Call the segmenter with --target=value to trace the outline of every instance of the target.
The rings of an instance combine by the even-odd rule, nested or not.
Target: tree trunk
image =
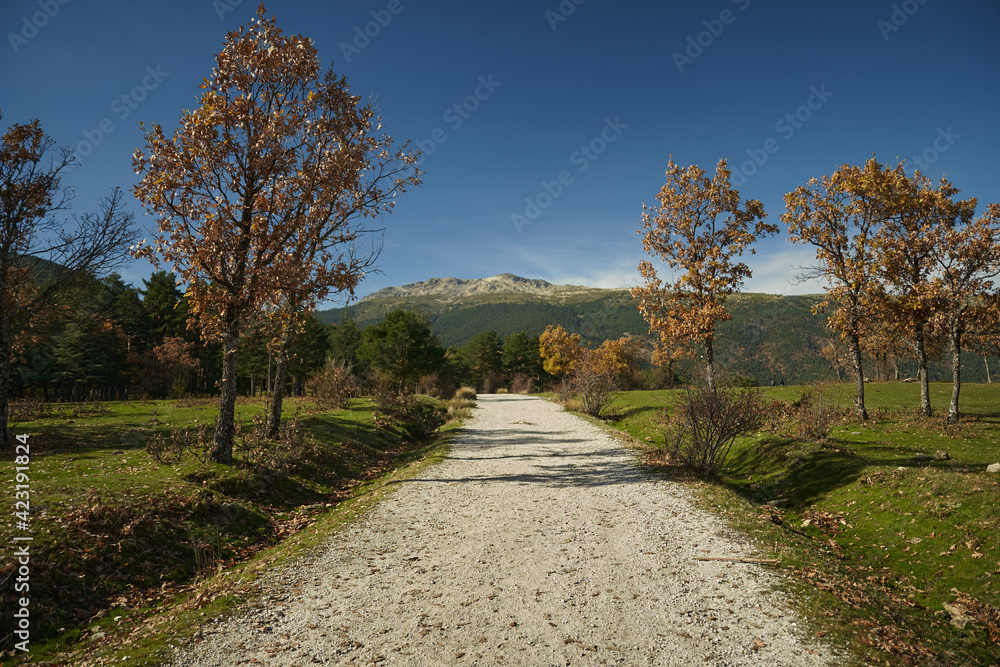
[[[282,407],[287,379],[287,366],[288,352],[291,346],[292,340],[293,327],[288,325],[282,335],[275,361],[275,380],[271,397],[269,414],[267,419],[266,438],[275,439],[279,437]]]
[[[715,392],[715,371],[713,341],[713,337],[711,336],[705,341],[706,349],[706,380],[709,391]]]
[[[865,395],[864,378],[860,337],[857,333],[853,333],[850,337],[852,361],[854,367],[856,384],[856,394],[855,401],[856,411],[859,417],[864,420],[868,420],[868,415],[865,404]]]
[[[235,404],[237,396],[237,351],[239,343],[240,329],[238,316],[227,323],[223,338],[223,357],[220,404],[210,456],[211,460],[218,463],[229,464],[233,463],[233,448],[235,433]]]
[[[922,414],[928,417],[932,415],[932,408],[930,403],[929,386],[928,361],[924,339],[923,327],[918,327],[915,332],[915,343],[918,366],[918,376],[921,384],[920,411]]]
[[[987,379],[987,383],[992,383],[991,374],[987,356],[983,357],[986,370]]]
[[[952,394],[947,419],[947,423],[957,423],[960,417],[959,408],[959,399],[961,384],[961,343],[962,329],[960,320],[958,318],[950,324],[949,331],[950,345],[952,350],[953,382]]]

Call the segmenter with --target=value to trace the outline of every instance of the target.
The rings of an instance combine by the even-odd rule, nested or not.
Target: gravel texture
[[[634,464],[630,453],[603,430],[545,400],[517,395],[480,395],[475,415],[445,461],[429,468],[331,538],[320,553],[269,575],[263,599],[225,620],[206,625],[175,657],[174,665],[238,665],[385,664],[408,665],[834,665],[835,653],[812,638],[773,586],[779,576],[758,564],[695,560],[699,557],[754,557],[751,546],[727,530],[720,519],[694,507],[685,486],[652,477]]]

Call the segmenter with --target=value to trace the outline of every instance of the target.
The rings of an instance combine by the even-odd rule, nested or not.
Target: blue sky
[[[502,2],[398,0],[272,1],[266,7],[284,30],[314,38],[325,67],[347,76],[355,94],[373,98],[393,139],[418,141],[425,153],[423,186],[403,195],[385,225],[380,273],[367,276],[357,294],[434,277],[478,278],[506,272],[561,283],[620,288],[638,283],[637,265],[644,256],[638,231],[643,203],[654,203],[668,159],[713,170],[718,158],[727,157],[743,197],[761,199],[773,223],[783,211],[782,194],[845,163],[860,164],[874,154],[883,162],[915,157],[932,178],[945,176],[981,205],[1000,200],[1000,4],[993,0],[815,1],[724,0],[658,3],[597,0],[509,0]],[[0,9],[0,129],[38,117],[49,136],[80,151],[82,166],[66,179],[78,191],[77,212],[89,210],[116,185],[128,190],[135,184],[130,152],[142,144],[139,121],[176,128],[181,110],[192,107],[228,31],[248,22],[257,8],[250,0],[181,0],[165,2],[58,0],[6,0]],[[794,269],[812,259],[809,249],[790,245],[784,233],[760,243],[745,290],[781,294],[820,291],[816,284],[794,284]],[[137,284],[153,269],[136,261],[120,271],[127,281]],[[152,222],[131,199],[137,218],[147,228]]]

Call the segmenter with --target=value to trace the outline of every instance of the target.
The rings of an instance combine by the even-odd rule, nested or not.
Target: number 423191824
[[[27,522],[29,513],[30,483],[29,471],[30,453],[27,434],[16,435],[17,442],[15,462],[16,466],[16,506],[15,517],[21,521]]]

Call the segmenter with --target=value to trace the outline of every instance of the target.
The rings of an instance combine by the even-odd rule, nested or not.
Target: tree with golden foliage
[[[643,207],[643,247],[654,258],[664,261],[671,270],[681,272],[676,281],[663,282],[651,261],[643,260],[638,267],[646,284],[632,288],[632,297],[639,299],[639,309],[653,331],[664,341],[685,341],[688,345],[704,347],[706,378],[710,390],[715,386],[714,340],[716,323],[731,318],[725,307],[726,298],[739,290],[752,273],[746,264],[737,260],[747,250],[754,254],[753,244],[760,238],[777,232],[777,226],[765,222],[766,214],[759,200],[742,201],[737,190],[730,184],[730,171],[724,158],[719,161],[712,179],[699,166],[679,167],[671,158],[666,171],[667,181],[657,196],[659,207]]]
[[[206,339],[221,340],[224,351],[220,406],[210,457],[217,462],[232,462],[238,349],[242,328],[266,308],[302,313],[332,291],[351,291],[364,274],[355,264],[344,260],[360,230],[350,221],[387,212],[396,193],[419,181],[415,153],[394,149],[370,106],[361,106],[359,97],[351,94],[346,80],[330,71],[323,76],[313,41],[300,35],[285,35],[261,5],[249,25],[229,33],[196,109],[182,112],[179,128],[170,137],[155,123],[145,134],[146,148],[134,152],[133,165],[142,178],[134,194],[157,219],[158,232],[151,246],[143,245],[136,255],[173,266],[188,285],[192,311]]]
[[[818,265],[806,271],[807,276],[825,278],[829,285],[826,298],[816,309],[821,311],[836,303],[837,309],[828,319],[828,326],[839,331],[849,343],[856,385],[855,408],[862,420],[869,418],[865,404],[861,338],[865,335],[866,322],[879,320],[880,275],[873,247],[874,237],[888,218],[896,214],[899,208],[895,198],[899,176],[898,169],[879,164],[873,156],[863,167],[844,165],[831,175],[810,179],[808,183],[785,195],[786,211],[780,217],[787,225],[791,242],[814,245]]]
[[[539,338],[539,349],[543,364],[543,369],[552,376],[561,378],[571,371],[574,365],[582,354],[584,348],[581,344],[581,338],[579,334],[569,334],[562,326],[549,324]]]
[[[627,388],[634,384],[635,375],[639,365],[639,354],[643,344],[639,339],[629,336],[624,336],[618,339],[604,341],[598,349],[605,358],[607,364],[612,370],[615,385],[620,388]]]
[[[665,377],[668,388],[673,388],[678,375],[678,363],[693,356],[691,348],[682,341],[667,339],[661,336],[655,343],[651,358],[652,363],[661,369]]]
[[[952,394],[947,419],[950,424],[959,421],[959,398],[961,386],[961,354],[965,340],[978,328],[996,330],[1000,315],[1000,300],[994,280],[1000,273],[1000,204],[990,203],[985,212],[973,221],[969,219],[976,209],[976,199],[960,202],[954,224],[940,226],[935,233],[935,251],[942,297],[941,301],[951,356],[953,376]]]
[[[883,290],[879,307],[882,323],[872,337],[882,349],[896,347],[897,340],[908,343],[918,364],[918,377],[921,387],[921,414],[931,416],[928,369],[929,349],[935,344],[934,318],[941,306],[942,295],[935,274],[937,266],[935,243],[941,239],[938,230],[953,227],[957,219],[967,215],[967,205],[952,199],[959,190],[943,178],[936,188],[929,179],[918,171],[911,177],[905,175],[902,161],[893,170],[887,170],[881,196],[886,212],[882,226],[876,233],[872,244],[874,265],[878,269]]]

